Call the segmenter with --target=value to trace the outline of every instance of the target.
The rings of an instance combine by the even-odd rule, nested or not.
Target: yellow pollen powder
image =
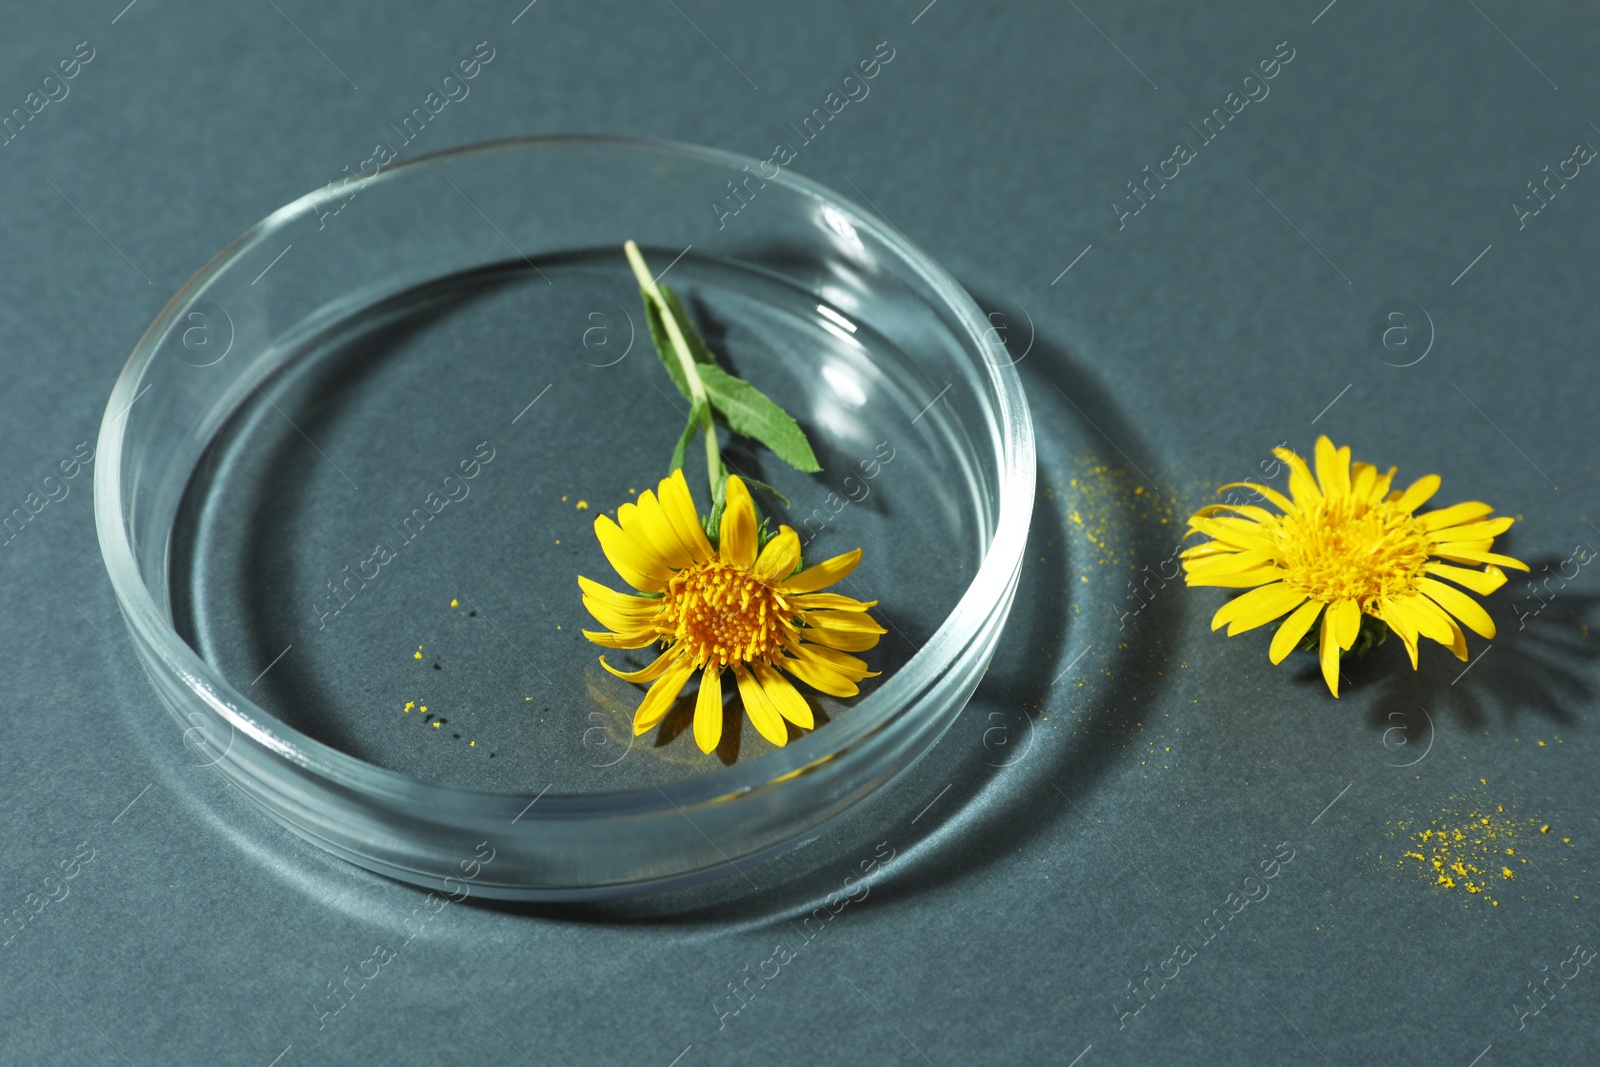
[[[1494,907],[1500,903],[1491,895],[1494,885],[1514,880],[1517,872],[1500,857],[1518,855],[1512,844],[1529,831],[1548,832],[1548,824],[1541,825],[1535,820],[1517,819],[1505,812],[1503,805],[1496,805],[1493,814],[1486,814],[1488,807],[1446,808],[1424,828],[1410,834],[1411,848],[1401,852],[1400,867],[1411,866],[1433,884],[1444,889],[1460,889],[1470,897],[1481,897]],[[1395,825],[1402,830],[1409,829],[1408,824],[1403,821]],[[1519,857],[1519,864],[1528,864],[1528,859]]]
[[[1080,544],[1097,566],[1125,568],[1132,574],[1149,561],[1131,549],[1136,542],[1130,531],[1148,531],[1156,526],[1172,524],[1173,512],[1168,492],[1147,492],[1142,475],[1097,461],[1092,453],[1074,457],[1075,473],[1059,491],[1071,540]],[[1164,539],[1157,542],[1161,554],[1175,551],[1175,546]],[[1057,490],[1046,483],[1044,493],[1048,500],[1056,500]],[[1158,562],[1151,569],[1162,569]]]

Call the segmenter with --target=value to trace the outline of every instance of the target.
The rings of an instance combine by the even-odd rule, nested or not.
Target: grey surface
[[[8,372],[0,434],[9,509],[94,433],[117,368],[162,303],[214,252],[262,215],[359,163],[479,40],[497,49],[468,98],[442,112],[407,153],[511,135],[577,130],[675,137],[761,157],[885,40],[896,57],[793,166],[881,211],[1010,324],[1042,436],[1037,538],[1009,639],[979,697],[933,754],[894,789],[808,849],[692,893],[608,908],[445,907],[406,944],[400,924],[425,898],[331,859],[278,829],[189,754],[135,666],[96,550],[86,472],[2,551],[9,734],[0,757],[9,821],[0,849],[5,908],[21,907],[65,861],[77,877],[0,952],[11,999],[0,1058],[12,1063],[794,1063],[1591,1062],[1598,979],[1587,966],[1532,1016],[1527,991],[1593,938],[1594,578],[1585,569],[1520,630],[1537,601],[1516,582],[1492,599],[1503,632],[1468,672],[1434,646],[1414,676],[1392,646],[1359,665],[1336,703],[1304,662],[1269,668],[1262,635],[1227,640],[1206,630],[1221,594],[1160,587],[1135,618],[1125,583],[1168,558],[1183,513],[1284,440],[1304,450],[1322,429],[1403,475],[1443,474],[1443,500],[1482,498],[1521,518],[1508,544],[1535,565],[1558,564],[1594,531],[1595,178],[1586,169],[1522,227],[1512,204],[1594,130],[1596,22],[1580,4],[1441,4],[1013,5],[675,4],[494,3],[471,12],[410,2],[330,11],[308,3],[112,3],[12,6],[0,37],[0,107],[19,106],[44,73],[88,39],[96,56],[0,155],[0,345]],[[1492,909],[1395,864],[1414,823],[1483,803],[1553,829],[1523,850],[1536,863]],[[1120,231],[1109,205],[1284,40],[1294,61]],[[1262,902],[1248,907],[1123,1029],[1128,990],[1282,842],[1296,850]],[[1425,359],[1369,343],[1369,320],[1392,300],[1412,300],[1411,341],[1434,340]],[[376,944],[397,955],[335,1016],[317,1016],[328,985],[373,957]],[[865,863],[870,887],[809,941],[801,921]],[[797,953],[737,1016],[728,991],[782,945]]]

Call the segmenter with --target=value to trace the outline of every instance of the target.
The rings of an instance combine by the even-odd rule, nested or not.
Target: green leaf
[[[680,298],[670,287],[658,285],[664,303],[681,331],[697,374],[707,393],[714,416],[735,432],[759,440],[786,462],[802,472],[815,473],[821,469],[803,430],[789,414],[756,388],[722,369],[694,326]],[[684,397],[693,399],[693,390],[674,347],[659,305],[641,290],[650,334],[659,358]],[[686,449],[702,413],[697,407],[673,452],[672,469],[681,467]],[[720,492],[706,523],[720,520]],[[788,501],[768,485],[754,483],[770,493],[787,507]]]
[[[671,340],[665,329],[660,313],[655,302],[646,295],[644,302],[647,322],[655,349],[664,367],[682,395],[689,397],[691,392],[683,370],[673,348]]]
[[[687,446],[694,437],[697,431],[702,428],[702,415],[706,405],[701,403],[695,405],[692,409],[687,422],[673,451],[668,473],[675,471],[683,466]]]
[[[716,360],[694,325],[678,294],[668,286],[657,285],[664,299],[671,308],[689,347],[692,358],[698,364],[716,364]]]
[[[658,355],[673,381],[685,397],[693,395],[657,304],[641,289],[649,331]],[[676,319],[690,351],[691,358],[696,364],[715,365],[715,358],[695,328],[680,299],[672,289],[663,285],[657,285]]]
[[[792,417],[768,397],[750,384],[729,374],[714,363],[697,368],[713,407],[734,431],[762,442],[788,464],[805,473],[817,473],[821,468],[803,431]]]

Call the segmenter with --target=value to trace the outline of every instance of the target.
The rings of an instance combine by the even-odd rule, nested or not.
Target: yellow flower
[[[1297,454],[1280,447],[1273,453],[1288,466],[1291,499],[1266,486],[1246,482],[1230,483],[1218,491],[1243,486],[1261,495],[1282,513],[1277,515],[1260,506],[1219,504],[1201,508],[1189,521],[1189,531],[1213,538],[1182,553],[1188,585],[1251,589],[1225,604],[1213,617],[1212,630],[1228,625],[1228,637],[1289,615],[1274,635],[1268,656],[1279,664],[1321,618],[1319,653],[1323,676],[1337,698],[1339,653],[1355,644],[1363,613],[1379,619],[1401,637],[1415,670],[1419,635],[1437,641],[1465,662],[1468,656],[1462,623],[1484,638],[1494,638],[1495,626],[1483,607],[1442,578],[1484,596],[1505,584],[1502,566],[1528,571],[1526,563],[1490,551],[1494,538],[1513,524],[1511,517],[1490,518],[1492,506],[1469,501],[1418,515],[1415,510],[1435,495],[1442,480],[1429,473],[1403,491],[1390,491],[1396,467],[1381,475],[1371,463],[1351,463],[1349,447],[1336,449],[1325,435],[1315,445],[1316,478]]]
[[[854,652],[871,649],[885,631],[865,611],[876,604],[820,591],[847,576],[862,558],[859,548],[800,571],[800,540],[792,527],[784,526],[758,551],[757,515],[747,487],[738,476],[728,478],[718,549],[714,549],[702,527],[681,469],[618,510],[616,523],[602,513],[594,524],[603,551],[622,579],[644,596],[624,595],[580,575],[584,605],[609,632],[583,631],[588,640],[612,649],[637,649],[662,641],[664,651],[647,668],[621,672],[600,658],[606,670],[629,682],[654,682],[633,717],[636,736],[662,721],[692,674],[701,673],[693,731],[700,750],[710,753],[721,738],[723,673],[731,673],[753,726],[775,746],[787,743],[786,720],[809,730],[815,724],[810,706],[781,671],[824,693],[840,697],[856,696],[860,680],[877,675]]]

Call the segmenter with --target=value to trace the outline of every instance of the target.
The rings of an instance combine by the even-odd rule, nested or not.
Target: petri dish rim
[[[795,778],[806,769],[842,756],[867,737],[890,726],[928,680],[940,676],[988,625],[997,603],[1007,610],[1025,544],[1034,495],[1034,447],[1031,421],[1021,382],[1009,360],[998,361],[985,334],[991,324],[962,286],[900,233],[818,183],[781,167],[777,176],[761,178],[844,214],[852,226],[866,231],[935,294],[962,329],[965,349],[992,389],[984,410],[997,451],[996,521],[980,566],[954,609],[912,659],[854,706],[852,714],[762,757],[664,786],[575,794],[540,794],[537,811],[527,811],[528,821],[642,814],[725,799]],[[308,193],[269,214],[219,251],[173,295],[138,341],[109,396],[99,435],[94,487],[96,523],[103,557],[120,607],[142,655],[151,656],[231,727],[289,762],[355,793],[428,804],[437,822],[455,814],[479,813],[484,802],[520,806],[534,795],[445,785],[373,765],[302,733],[249,700],[179,636],[147,584],[134,554],[123,504],[125,416],[140,395],[141,382],[176,322],[212,280],[268,235],[339,198],[325,186]],[[340,187],[346,195],[481,154],[588,145],[690,157],[737,172],[759,161],[719,149],[660,140],[581,134],[501,139],[443,150],[389,165]]]

